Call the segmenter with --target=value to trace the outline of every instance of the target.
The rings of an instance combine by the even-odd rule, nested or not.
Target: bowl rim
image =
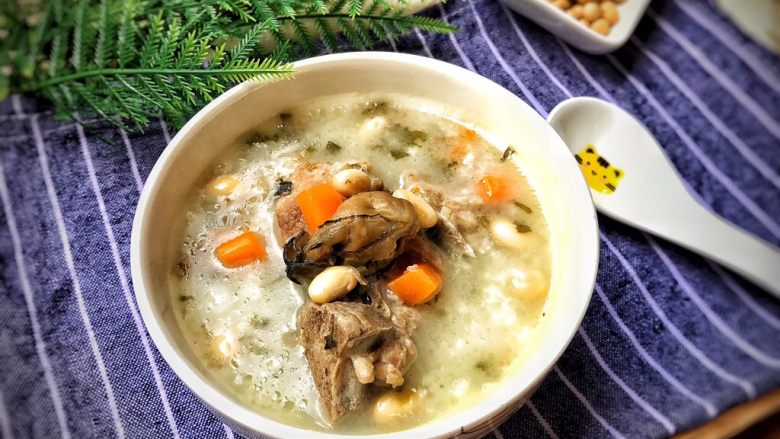
[[[307,437],[332,438],[344,436],[338,433],[312,430],[297,427],[278,421],[242,406],[226,393],[200,377],[191,364],[177,352],[174,342],[167,337],[162,328],[164,324],[156,319],[146,286],[142,260],[142,238],[150,203],[154,196],[165,168],[173,166],[169,161],[179,149],[186,148],[189,133],[223,107],[235,104],[241,96],[264,84],[244,82],[223,93],[204,107],[183,126],[160,154],[145,183],[136,208],[131,235],[131,269],[133,286],[140,313],[150,337],[163,358],[177,376],[198,398],[232,426],[236,425],[267,437]],[[599,231],[596,210],[584,178],[578,171],[577,188],[571,188],[574,196],[587,196],[583,217],[592,229],[590,240],[583,239],[584,253],[590,252],[582,262],[593,266],[583,268],[583,305],[568,322],[566,336],[530,382],[521,383],[517,372],[504,378],[502,385],[513,390],[500,397],[495,405],[482,411],[475,410],[486,401],[479,402],[458,412],[464,416],[441,418],[406,430],[368,435],[376,439],[434,437],[449,437],[463,432],[467,428],[491,419],[517,404],[521,398],[528,398],[550,371],[570,344],[585,315],[593,293],[599,261]],[[433,70],[448,76],[455,75],[491,88],[508,95],[541,119],[560,142],[561,149],[567,147],[546,120],[521,99],[490,79],[455,65],[431,58],[394,52],[349,52],[313,57],[293,63],[297,72],[322,64],[350,62],[364,63],[379,62],[401,63],[414,68]],[[501,391],[496,389],[484,399],[494,399]]]

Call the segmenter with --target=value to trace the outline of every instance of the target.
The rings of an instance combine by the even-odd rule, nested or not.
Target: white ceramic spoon
[[[591,190],[594,202],[599,211],[617,220],[666,239],[712,259],[731,269],[780,298],[780,250],[727,222],[698,203],[686,189],[672,164],[654,137],[644,125],[619,107],[596,98],[578,97],[565,100],[556,106],[548,117],[548,121],[574,153],[580,153],[589,143],[610,165],[622,169],[623,175],[612,194]],[[590,163],[593,172],[615,172],[597,163]]]

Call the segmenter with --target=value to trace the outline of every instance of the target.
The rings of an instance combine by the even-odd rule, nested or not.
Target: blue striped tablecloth
[[[2,438],[52,437],[219,438],[237,436],[215,418],[175,376],[152,345],[139,316],[130,281],[129,240],[134,209],[144,180],[171,135],[163,122],[156,122],[143,133],[123,134],[108,127],[93,135],[72,124],[55,121],[47,104],[14,97],[0,104],[0,430]],[[732,222],[777,245],[780,241],[780,58],[752,43],[707,2],[684,0],[654,2],[629,44],[610,57],[589,56],[570,48],[534,24],[509,12],[493,0],[452,1],[427,13],[459,25],[460,33],[448,37],[416,33],[384,49],[414,53],[446,60],[476,71],[508,88],[544,115],[567,96],[589,95],[615,102],[639,117],[658,138],[692,191],[710,208]],[[780,304],[736,276],[698,256],[601,216],[601,265],[591,306],[569,349],[528,404],[492,434],[497,437],[665,437],[706,421],[724,410],[780,386]]]

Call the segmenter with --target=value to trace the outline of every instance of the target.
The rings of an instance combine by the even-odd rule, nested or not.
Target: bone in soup
[[[546,302],[550,272],[549,234],[541,206],[520,170],[515,147],[490,143],[483,134],[430,109],[423,101],[403,96],[340,95],[313,101],[259,124],[256,133],[228,149],[188,199],[178,261],[172,273],[171,290],[179,323],[195,355],[212,376],[234,397],[263,415],[303,428],[362,434],[396,431],[425,423],[469,406],[487,394],[532,353],[535,329]]]

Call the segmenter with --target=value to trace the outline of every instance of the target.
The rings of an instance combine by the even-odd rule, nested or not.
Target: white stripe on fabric
[[[77,131],[83,156],[86,163],[90,181],[95,195],[112,254],[113,260],[126,301],[131,314],[138,334],[141,340],[145,354],[150,365],[154,380],[162,402],[165,415],[174,438],[179,438],[179,432],[173,416],[166,392],[142,323],[141,318],[136,308],[133,296],[130,290],[125,271],[120,258],[118,246],[115,238],[92,160],[83,126],[77,125]]]
[[[2,438],[12,439],[14,438],[11,426],[11,419],[9,415],[5,404],[4,397],[2,392],[0,392],[0,431]]]
[[[486,437],[492,434],[497,438],[495,439],[504,439],[503,434],[500,432],[499,427],[495,426],[492,421],[488,421],[488,425],[492,430],[487,435],[483,436]]]
[[[234,435],[232,431],[227,425],[223,423],[223,426],[226,436],[227,439],[235,439]]]
[[[660,247],[655,239],[643,232],[644,236],[658,255],[664,264],[685,293],[693,302],[705,316],[710,323],[724,336],[727,338],[738,348],[756,361],[768,367],[780,369],[780,360],[769,356],[740,336],[723,321],[707,304],[688,282],[678,269],[672,262],[668,255]]]
[[[143,190],[143,179],[141,178],[135,154],[131,143],[127,134],[124,130],[120,129],[119,131],[125,145],[131,168],[132,173],[139,193]]]
[[[689,340],[683,335],[682,331],[673,324],[650,294],[634,269],[631,265],[607,237],[602,233],[600,233],[602,240],[606,243],[608,248],[618,259],[623,267],[630,276],[649,305],[654,312],[675,339],[695,358],[706,368],[725,381],[741,387],[752,400],[756,395],[756,390],[753,384],[744,379],[740,378],[725,370],[711,360]]]
[[[543,428],[546,434],[552,439],[559,439],[558,435],[554,431],[546,420],[541,414],[530,399],[526,403],[526,405],[531,411],[534,416]]]
[[[736,185],[732,180],[721,171],[680,126],[676,121],[655,98],[650,91],[629,72],[612,56],[608,54],[607,59],[623,74],[661,116],[705,167],[724,187],[738,201],[763,225],[776,237],[780,237],[780,226]]]
[[[466,9],[468,9],[468,5],[466,4],[457,8],[453,7],[448,11],[448,15],[452,16],[453,15],[463,14]],[[466,2],[457,2],[458,6]],[[455,2],[451,2],[450,4],[456,4]],[[435,2],[438,3],[446,3],[444,2]]]
[[[580,72],[586,79],[599,93],[604,99],[611,103],[616,105],[614,98],[606,90],[591,74],[581,63],[571,51],[568,45],[561,40],[557,38],[555,39],[572,61]]]
[[[29,139],[33,137],[31,134],[21,134],[23,135],[4,136],[0,136],[0,141],[9,142],[25,140]],[[70,130],[78,124],[72,123],[41,131],[44,134],[48,134],[57,132]],[[83,122],[84,124],[91,123],[97,121],[97,119],[89,119]],[[24,119],[28,116],[36,116],[39,114],[32,114],[28,115],[24,115]]]
[[[666,62],[648,48],[636,37],[632,35],[631,40],[641,52],[645,54],[661,71],[674,86],[685,95],[688,100],[693,104],[711,125],[737,149],[742,156],[768,180],[776,187],[780,187],[780,176],[768,165],[732,131],[709,108],[681,79],[669,66]]]
[[[770,115],[751,97],[709,60],[704,53],[663,18],[656,14],[652,7],[648,7],[647,14],[681,47],[712,77],[767,129],[774,137],[780,139],[780,124]]]
[[[729,289],[733,291],[750,309],[771,326],[777,329],[780,329],[780,318],[769,313],[764,307],[759,304],[740,286],[735,282],[733,278],[726,273],[721,267],[713,263],[708,260],[707,262]]]
[[[418,28],[414,28],[414,30],[413,30],[417,37],[420,41],[427,56],[431,58],[435,58],[434,57],[426,40],[421,33]]]
[[[566,386],[575,396],[592,416],[615,438],[626,438],[623,434],[618,431],[607,422],[605,418],[598,414],[590,403],[580,391],[566,378],[557,365],[553,369]]]
[[[521,41],[526,50],[532,58],[548,77],[567,97],[571,98],[572,94],[558,79],[551,71],[548,67],[540,58],[528,41],[525,35],[520,28],[517,21],[506,7],[501,3],[501,7],[515,33]]]
[[[79,280],[77,275],[63,216],[59,204],[48,164],[48,160],[43,139],[40,133],[40,129],[37,118],[33,117],[31,121],[36,146],[45,184],[62,244],[65,260],[73,285],[74,293],[78,307],[88,338],[89,344],[96,362],[101,380],[105,388],[109,408],[118,438],[124,438],[125,434],[111,384],[108,377],[104,361],[97,342],[83,297]]]
[[[542,116],[546,118],[548,113],[541,105],[517,76],[512,68],[507,63],[498,50],[488,35],[480,16],[473,4],[471,0],[467,0],[479,30],[493,56],[507,75],[508,75],[519,88],[531,104]]]
[[[717,414],[717,410],[712,402],[707,400],[690,390],[678,380],[652,357],[643,347],[636,336],[626,324],[621,319],[606,295],[598,284],[595,284],[595,290],[612,318],[615,321],[645,362],[649,364],[666,381],[682,394],[701,406],[711,418]]]
[[[600,366],[615,383],[638,405],[646,412],[664,426],[669,435],[674,435],[676,428],[673,423],[639,395],[620,378],[609,366],[603,358],[581,325],[577,331]]]
[[[23,111],[23,108],[19,94],[15,94],[11,96],[11,104],[13,109],[16,116],[20,117],[24,117],[25,115]]]
[[[160,117],[159,120],[160,125],[163,136],[166,142],[166,147],[171,141],[171,137],[166,122],[162,119],[164,118]]]
[[[22,290],[31,324],[36,351],[42,366],[44,378],[52,400],[56,417],[58,422],[62,437],[66,439],[70,438],[67,422],[62,400],[46,350],[46,346],[42,334],[34,301],[32,288],[30,284],[23,252],[21,241],[6,182],[3,168],[0,162],[0,199],[3,203],[6,219],[14,250],[14,257]]]
[[[465,54],[465,53],[452,32],[448,33],[448,37],[453,45],[453,46],[467,69],[473,72],[477,71],[469,58]],[[441,3],[437,1],[437,5],[440,12],[440,17],[445,23],[450,24],[445,11]]]
[[[35,115],[44,116],[52,115],[55,113],[51,111],[44,111],[42,112],[19,113],[0,115],[0,121],[13,120],[24,119]]]
[[[731,36],[731,32],[708,17],[700,11],[697,11],[689,0],[682,1],[674,0],[674,3],[687,15],[691,18],[699,25],[704,28],[739,58],[759,77],[777,93],[780,93],[780,82],[760,60],[747,51],[735,40]]]
[[[390,45],[391,47],[394,52],[398,52],[398,50],[395,42],[394,39],[391,34],[387,31],[385,31],[385,32],[387,36],[387,41]]]

